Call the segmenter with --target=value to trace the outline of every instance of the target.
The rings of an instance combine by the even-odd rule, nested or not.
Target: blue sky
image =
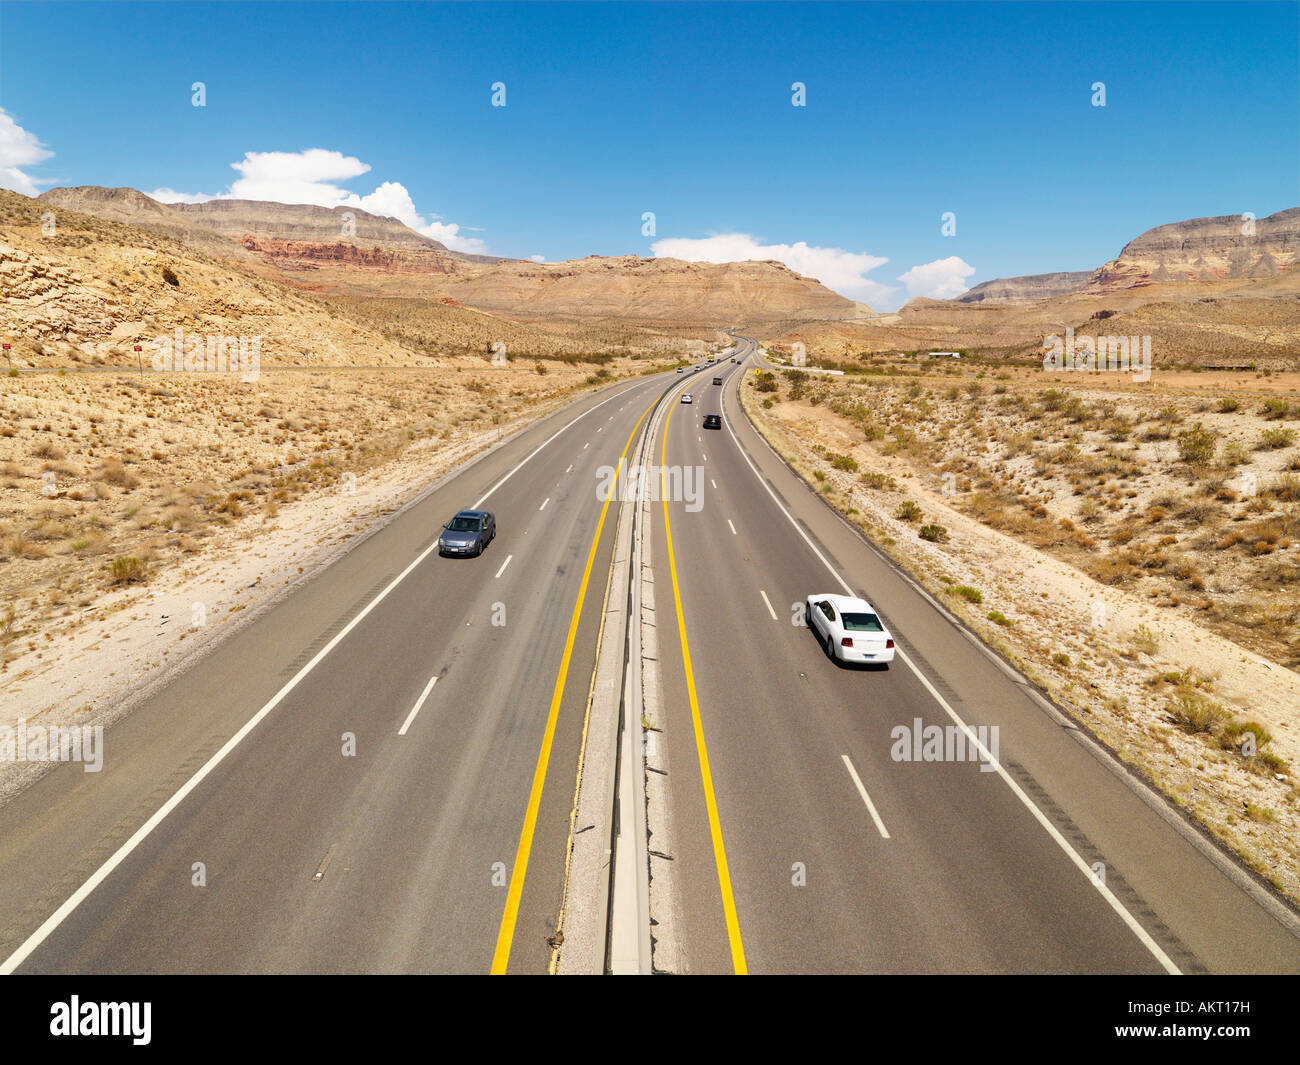
[[[400,217],[456,248],[554,260],[593,254],[669,254],[699,258],[780,258],[848,295],[888,310],[914,295],[948,295],[995,276],[1096,267],[1150,226],[1205,215],[1253,212],[1258,218],[1300,202],[1300,4],[1248,3],[678,3],[36,3],[0,2],[0,185],[29,193],[60,184],[126,185],[174,196],[232,195],[359,206]],[[793,82],[806,84],[806,107],[791,106]],[[506,107],[490,106],[494,82],[506,85]],[[206,107],[191,106],[191,85],[206,85]],[[941,235],[941,215],[955,212],[956,235]],[[1091,104],[1097,81],[1106,85],[1106,107]],[[643,235],[643,212],[655,213],[655,234]]]

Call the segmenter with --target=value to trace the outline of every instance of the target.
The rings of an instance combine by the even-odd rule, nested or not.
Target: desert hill
[[[1080,290],[1088,284],[1094,271],[1061,272],[996,279],[978,284],[956,298],[954,302],[967,303],[1023,301],[1050,298]]]
[[[542,264],[517,260],[437,278],[438,293],[481,309],[522,318],[625,319],[636,321],[668,321],[705,324],[770,321],[785,318],[837,318],[855,314],[854,303],[777,262],[703,263],[668,259],[592,256],[584,259]]]
[[[1242,232],[1250,227],[1241,215],[1201,218],[1158,226],[1147,231],[1125,245],[1118,258],[1103,265],[1094,274],[1088,287],[1100,291],[1168,281],[1202,281],[1272,277],[1300,260],[1300,208],[1290,208],[1253,222],[1254,233]]]
[[[692,328],[786,320],[851,318],[862,313],[861,307],[777,262],[703,263],[621,256],[544,263],[460,254],[390,218],[382,218],[356,208],[330,208],[240,200],[213,200],[197,204],[162,204],[135,190],[85,187],[51,189],[38,198],[45,203],[148,229],[236,261],[261,264],[267,274],[301,289],[332,297],[430,299],[532,322],[632,323]]]
[[[1164,283],[1273,278],[1300,260],[1300,208],[1291,208],[1254,221],[1254,233],[1241,214],[1193,219],[1154,227],[1125,244],[1117,258],[1092,271],[1060,272],[996,279],[978,284],[952,301],[960,303],[1007,303],[1049,299],[1082,291],[1098,295]]]
[[[135,343],[144,346],[143,361],[149,361],[155,339],[181,329],[187,335],[260,337],[261,365],[435,365],[447,358],[468,355],[482,359],[495,343],[505,344],[509,358],[534,356],[569,360],[613,353],[671,353],[682,348],[681,338],[658,332],[559,329],[513,322],[450,302],[329,300],[268,275],[265,265],[241,246],[221,236],[184,224],[176,232],[167,208],[131,190],[111,190],[97,202],[104,215],[156,218],[157,224],[131,224],[60,207],[60,197],[30,198],[0,189],[0,317],[15,367],[62,365],[105,366],[136,364]],[[42,232],[43,218],[53,209],[55,234]]]

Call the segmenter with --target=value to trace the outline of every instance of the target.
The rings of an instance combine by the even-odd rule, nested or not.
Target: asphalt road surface
[[[597,497],[598,467],[616,464],[637,423],[668,382],[663,375],[609,388],[539,423],[453,477],[106,731],[102,772],[61,764],[0,811],[0,956],[20,972],[72,973],[425,972],[546,971],[559,908],[579,746],[617,514]],[[496,512],[499,535],[479,559],[441,558],[431,545],[454,511],[476,505]],[[243,729],[243,737],[195,784],[195,775]],[[193,788],[158,819],[179,788]]]
[[[1278,905],[1249,894],[1162,802],[1148,803],[1124,771],[1033,697],[1027,684],[998,662],[798,480],[755,432],[738,406],[738,383],[759,361],[752,357],[690,406],[675,406],[657,451],[664,465],[702,466],[705,495],[697,510],[672,500],[656,506],[653,550],[664,701],[661,743],[667,745],[669,837],[675,898],[674,935],[684,971],[1130,973],[1300,970],[1300,941]],[[796,623],[808,594],[857,594],[873,602],[899,642],[899,654],[887,672],[847,667],[830,662],[810,629]],[[978,761],[895,761],[895,727],[933,726],[997,726],[999,772]],[[701,428],[707,413],[723,414],[722,431]],[[740,340],[741,356],[752,356],[754,344]]]
[[[146,700],[107,732],[102,773],[62,764],[0,809],[0,969],[34,973],[207,972],[545,972],[551,960],[583,724],[617,516],[596,491],[668,388],[671,413],[651,453],[666,465],[702,467],[700,508],[669,500],[652,512],[675,897],[674,934],[685,971],[1049,972],[1300,971],[1295,921],[1059,717],[800,483],[748,425],[736,402],[741,364],[717,370],[623,382],[547,418],[450,477]],[[845,669],[828,661],[793,607],[809,594],[847,587],[874,602],[899,641],[900,655],[888,672]],[[891,729],[923,725],[999,726],[996,772],[974,761],[895,762]],[[443,520],[470,505],[495,511],[499,535],[480,559],[441,559],[433,546]],[[700,428],[710,412],[723,413],[722,431]],[[753,366],[752,342],[738,340],[738,355]],[[680,406],[676,393],[689,387],[698,402]]]

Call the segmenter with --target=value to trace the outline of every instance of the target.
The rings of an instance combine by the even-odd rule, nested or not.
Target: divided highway
[[[667,775],[667,823],[649,843],[671,863],[672,897],[654,932],[688,972],[1105,972],[1300,971],[1300,923],[1071,726],[806,488],[765,445],[738,407],[738,384],[755,359],[752,341],[737,339],[738,366],[620,383],[543,420],[455,473],[152,695],[107,732],[102,773],[62,764],[0,809],[0,971],[29,973],[216,972],[546,972],[552,960],[584,724],[618,513],[596,490],[652,422],[651,462],[703,469],[701,507],[677,497],[650,507],[661,689],[656,753]],[[861,671],[832,664],[798,618],[811,592],[860,594],[875,604],[900,644],[889,671]],[[895,761],[895,727],[997,726],[996,768],[976,761]],[[440,559],[435,547],[442,521],[468,506],[494,511],[499,533],[481,559]],[[701,428],[708,413],[722,413],[722,431]]]

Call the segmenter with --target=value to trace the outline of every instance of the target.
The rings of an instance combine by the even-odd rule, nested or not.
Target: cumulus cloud
[[[461,235],[462,227],[457,224],[434,221],[419,229],[423,233],[442,243],[452,250],[474,254],[486,254],[488,250],[485,241],[480,238]]]
[[[153,199],[162,203],[194,203],[205,202],[219,197],[212,194],[198,193],[194,194],[179,192],[166,187],[153,190],[148,195]]]
[[[874,307],[889,303],[897,291],[897,287],[882,284],[864,275],[888,262],[887,258],[830,247],[822,247],[800,242],[792,244],[764,244],[748,234],[729,233],[700,238],[666,238],[655,242],[651,247],[656,256],[717,263],[730,262],[776,260],[848,298],[865,302]]]
[[[530,261],[538,263],[542,263],[546,262],[545,257],[539,254],[536,254],[529,256]]]
[[[38,196],[37,182],[20,168],[31,166],[50,158],[53,153],[42,144],[35,135],[19,126],[7,112],[0,108],[0,187],[29,196]]]
[[[386,181],[364,196],[344,188],[343,184],[369,172],[371,167],[357,158],[337,151],[316,148],[298,152],[247,152],[243,160],[230,165],[240,174],[227,192],[212,196],[182,193],[169,189],[158,189],[151,195],[163,202],[201,202],[211,199],[248,199],[290,204],[308,204],[330,208],[341,206],[358,208],[379,216],[396,218],[411,228],[442,243],[452,250],[474,253],[486,252],[486,244],[481,238],[463,235],[461,226],[434,215],[428,220],[417,211],[408,190],[400,182]]]
[[[909,298],[924,297],[939,299],[951,299],[969,290],[964,280],[975,272],[975,268],[955,256],[912,267],[897,278],[905,284]]]
[[[242,161],[230,164],[241,176],[231,185],[229,198],[261,200],[290,204],[313,204],[319,206],[332,207],[355,195],[333,183],[358,177],[372,169],[355,157],[345,156],[340,152],[321,149],[309,149],[298,153],[274,152],[247,152]]]

